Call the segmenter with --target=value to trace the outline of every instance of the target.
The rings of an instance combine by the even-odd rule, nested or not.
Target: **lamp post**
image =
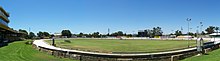
[[[174,30],[171,30],[171,34],[175,34]]]
[[[203,27],[202,22],[200,22],[200,31],[201,33],[197,40],[197,51],[203,54],[204,52],[203,45],[204,41],[202,37],[202,31],[203,33],[202,29],[202,25]],[[199,28],[199,26],[196,27]]]
[[[189,26],[191,19],[189,18],[185,19],[188,21],[188,37],[187,35],[188,39],[188,47],[190,47],[189,44]]]
[[[202,37],[202,32],[203,22],[200,22],[200,30],[201,34],[200,37]]]
[[[107,36],[110,36],[110,29],[108,27],[108,32]]]
[[[181,27],[181,32],[183,32],[183,27]]]
[[[215,29],[217,33],[218,36],[219,31],[218,33],[219,27],[216,27]]]
[[[134,40],[135,38],[134,39],[135,35],[135,31],[131,31],[133,32],[132,38],[133,37]]]
[[[198,39],[199,37],[198,38],[199,35],[199,26],[197,26],[197,28],[196,33]]]

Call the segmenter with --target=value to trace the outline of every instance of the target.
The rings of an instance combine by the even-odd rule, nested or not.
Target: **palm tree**
[[[215,29],[218,35],[218,33],[219,27],[215,27]]]

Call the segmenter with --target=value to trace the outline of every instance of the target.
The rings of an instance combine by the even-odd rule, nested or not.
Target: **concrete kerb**
[[[97,59],[97,58],[101,60],[114,61],[126,61],[141,60],[139,61],[144,60],[150,60],[155,61],[159,59],[165,59],[162,61],[175,61],[180,59],[180,57],[185,57],[183,58],[193,56],[197,54],[196,47],[187,49],[180,50],[174,51],[163,52],[153,53],[134,54],[116,54],[102,53],[90,52],[74,50],[64,49],[56,47],[50,45],[45,42],[44,43],[44,39],[40,40],[36,40],[33,42],[34,46],[35,46],[40,50],[44,50],[51,53],[51,55],[67,57],[68,58],[72,58],[70,57],[80,60],[84,61],[83,60],[85,56],[86,60],[89,56],[90,59],[86,61],[96,61]],[[191,54],[192,53],[194,54]],[[176,57],[178,58],[175,58]]]

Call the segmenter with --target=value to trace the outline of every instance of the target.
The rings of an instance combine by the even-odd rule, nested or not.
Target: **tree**
[[[123,36],[124,35],[122,31],[118,31],[117,34],[118,32],[118,36]]]
[[[132,37],[134,35],[130,34],[127,34],[126,37]]]
[[[216,32],[218,33],[219,27],[215,27]]]
[[[88,34],[87,38],[88,37],[92,37],[92,34]]]
[[[117,31],[119,32],[112,33],[112,36],[123,36],[124,35],[122,31]]]
[[[153,36],[162,36],[163,32],[161,27],[154,27],[153,30]]]
[[[157,36],[162,36],[163,32],[161,27],[155,27],[151,30],[152,29],[147,29],[143,31],[138,32],[138,36],[141,37],[152,37],[150,38]]]
[[[95,32],[91,35],[96,38],[100,37],[100,36],[99,32]]]
[[[155,36],[153,30],[148,30],[148,34],[150,38],[153,38]]]
[[[176,32],[175,30],[175,35],[178,36],[182,35],[182,32],[178,30]]]
[[[148,37],[152,36],[153,32],[152,30],[148,29],[147,29],[143,31],[139,31],[138,34],[139,37]]]
[[[24,33],[24,35],[22,35],[22,37],[27,39],[28,37],[28,32],[25,30],[19,29],[20,34],[21,33]]]
[[[194,36],[194,33],[190,32],[188,32],[188,35],[193,36]]]
[[[39,38],[40,37],[42,39],[46,37],[50,37],[51,35],[47,32],[43,32],[39,31],[37,34]]]
[[[29,33],[25,30],[19,29],[19,32],[23,32],[23,33],[27,34]]]
[[[29,36],[30,39],[32,39],[37,36],[32,32],[30,32],[28,36]]]
[[[43,32],[44,37],[50,37],[50,34],[47,32]]]
[[[67,36],[68,38],[72,36],[72,32],[71,34],[70,30],[62,30],[61,34],[62,32],[62,36]]]
[[[151,30],[147,29],[143,31],[145,32],[144,33],[145,37],[149,37],[151,32]]]
[[[211,26],[209,26],[205,31],[208,33],[206,34],[211,34],[215,32],[214,29],[215,31],[215,27]]]
[[[79,37],[85,36],[84,35],[81,31],[78,36]]]
[[[37,34],[39,38],[40,36],[41,40],[44,36],[43,32],[39,31]]]
[[[206,34],[203,30],[201,34],[201,35],[205,35]]]
[[[194,33],[194,36],[197,37],[198,37],[198,33]]]

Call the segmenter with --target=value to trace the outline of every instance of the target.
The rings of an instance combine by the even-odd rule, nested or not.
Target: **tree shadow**
[[[0,43],[0,48],[6,46],[8,46],[8,43]]]

